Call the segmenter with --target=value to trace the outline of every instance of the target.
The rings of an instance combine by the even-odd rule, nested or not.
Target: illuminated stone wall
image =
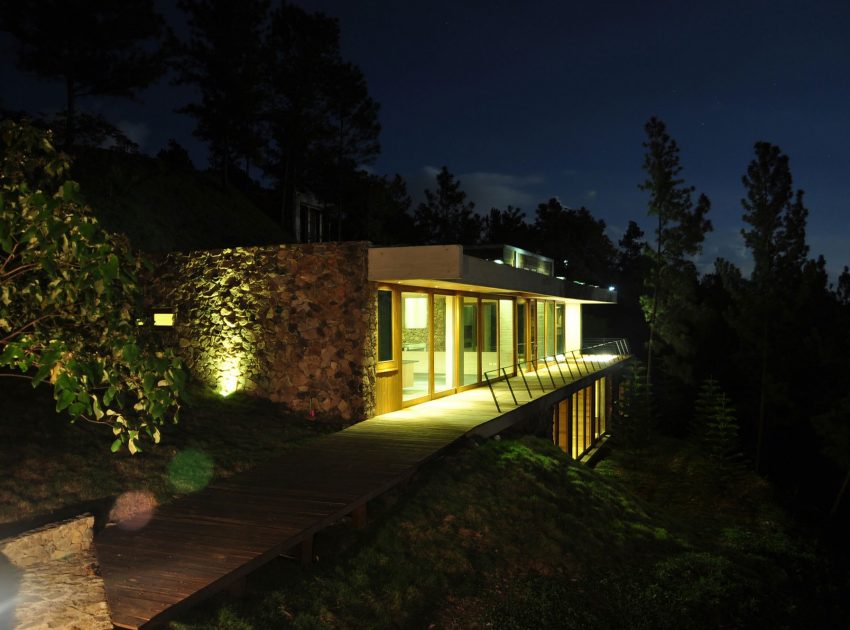
[[[376,293],[367,278],[367,246],[366,242],[288,245],[170,254],[159,266],[154,291],[157,304],[176,307],[176,323],[171,336],[194,377],[225,395],[235,391],[243,391],[283,403],[295,411],[334,415],[347,420],[360,420],[374,414]]]

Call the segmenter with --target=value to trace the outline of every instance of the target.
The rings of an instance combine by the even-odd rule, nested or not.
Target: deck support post
[[[362,529],[366,527],[367,523],[367,504],[365,503],[354,509],[351,513],[352,523],[356,529]]]

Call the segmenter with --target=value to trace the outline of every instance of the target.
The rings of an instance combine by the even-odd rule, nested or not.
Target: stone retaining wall
[[[375,414],[375,292],[368,280],[368,244],[364,242],[286,245],[206,251],[167,255],[153,280],[154,301],[159,305],[176,307],[176,320],[172,338],[193,376],[224,394],[240,390],[285,404],[295,411],[335,415],[347,420],[360,420]]]
[[[53,628],[97,630],[111,630],[111,626],[102,579],[99,575],[92,547],[94,516],[86,515],[52,524],[0,541],[0,604],[0,628],[18,630]]]

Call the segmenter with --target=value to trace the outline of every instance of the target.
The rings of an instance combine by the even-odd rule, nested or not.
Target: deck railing
[[[523,398],[527,395],[529,401],[534,399],[533,390],[542,393],[562,387],[627,358],[630,354],[628,342],[625,338],[589,340],[582,348],[549,356],[542,356],[530,361],[521,360],[509,367],[505,366],[484,372],[485,379],[497,410],[501,414],[503,404],[508,404],[508,394],[516,407],[520,404],[518,397]],[[499,383],[503,383],[507,386],[499,392]],[[503,394],[501,404],[497,392]],[[532,347],[533,354],[536,354],[536,348]]]

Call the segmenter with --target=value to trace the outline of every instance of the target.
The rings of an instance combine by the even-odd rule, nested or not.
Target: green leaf
[[[57,402],[56,407],[56,411],[59,412],[69,407],[75,398],[74,392],[64,389],[60,390],[56,394],[56,398]]]
[[[103,418],[104,414],[99,403],[97,396],[91,395],[93,413],[94,413],[96,419],[99,420]]]
[[[113,441],[113,442],[110,448],[111,452],[114,453],[116,452],[121,448],[122,444],[122,438],[120,437]]]

